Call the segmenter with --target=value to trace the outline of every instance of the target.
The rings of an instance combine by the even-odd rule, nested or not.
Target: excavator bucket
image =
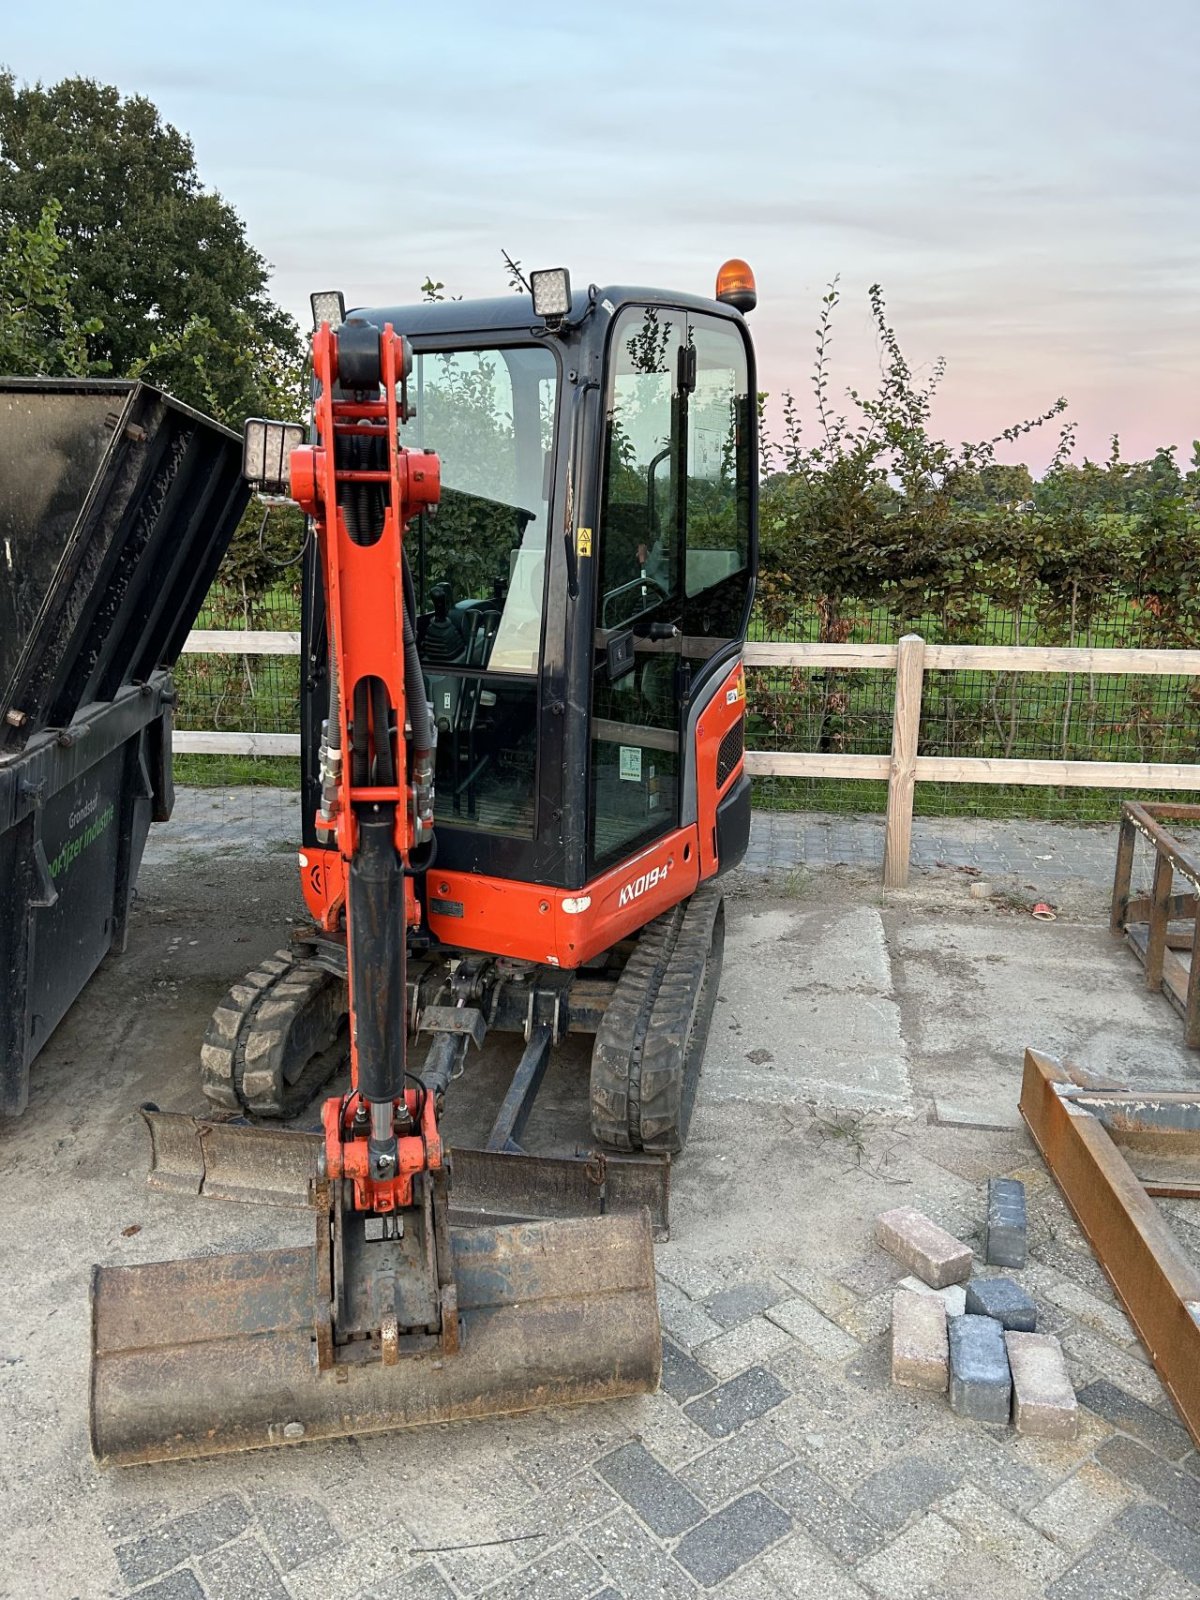
[[[318,1245],[126,1267],[96,1267],[93,1274],[90,1422],[93,1451],[101,1463],[133,1465],[622,1397],[656,1389],[662,1362],[649,1212],[449,1229],[451,1281],[458,1314],[457,1350],[432,1349],[382,1358],[367,1343],[331,1346],[328,1340],[331,1287],[328,1252],[319,1243],[329,1214],[318,1209]],[[241,1130],[249,1141],[281,1140],[275,1178],[286,1193],[303,1175],[306,1136]],[[176,1119],[164,1118],[155,1138],[158,1155]]]

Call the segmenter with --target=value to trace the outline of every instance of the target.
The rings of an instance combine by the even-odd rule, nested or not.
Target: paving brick
[[[763,1487],[771,1498],[791,1514],[815,1539],[843,1561],[854,1563],[882,1546],[885,1537],[883,1531],[868,1514],[853,1504],[822,1478],[797,1461],[765,1481]]]
[[[1026,1516],[1033,1525],[1065,1547],[1078,1554],[1087,1548],[1131,1498],[1130,1492],[1116,1475],[1094,1462],[1086,1461],[1075,1473],[1038,1504],[1027,1511]]]
[[[182,1564],[189,1556],[205,1554],[240,1535],[250,1524],[245,1504],[237,1496],[227,1495],[216,1498],[185,1514],[174,1519],[141,1538],[118,1547],[115,1553],[118,1566],[125,1581],[131,1584],[144,1582]]]
[[[724,1330],[703,1309],[672,1283],[660,1277],[657,1286],[658,1297],[662,1327],[684,1348],[690,1351],[696,1346],[719,1335]]]
[[[251,1539],[228,1545],[199,1560],[198,1568],[211,1600],[290,1600],[278,1572],[257,1540]]]
[[[935,1295],[942,1300],[948,1317],[963,1315],[966,1309],[966,1290],[963,1284],[949,1285],[941,1289],[935,1289],[916,1276],[909,1275],[899,1281],[896,1287],[928,1295]]]
[[[703,1587],[712,1587],[726,1579],[789,1532],[792,1520],[784,1510],[760,1492],[755,1491],[744,1495],[723,1510],[712,1515],[683,1538],[674,1551],[675,1558]]]
[[[752,1365],[766,1360],[771,1354],[787,1345],[790,1337],[785,1330],[765,1317],[756,1315],[738,1326],[695,1347],[695,1356],[720,1379],[726,1379]],[[849,1337],[836,1330],[842,1338]]]
[[[839,1282],[856,1294],[863,1296],[869,1296],[895,1285],[895,1260],[874,1244],[865,1254],[846,1268],[836,1270],[836,1276]]]
[[[948,1447],[953,1451],[955,1463],[972,1481],[986,1485],[988,1493],[1010,1509],[1021,1512],[1044,1498],[1057,1480],[1059,1472],[1045,1470],[1019,1453],[1023,1442],[1007,1432],[982,1428],[966,1429],[955,1423],[955,1437]]]
[[[949,1378],[949,1357],[946,1310],[939,1296],[916,1294],[907,1290],[897,1290],[893,1299],[891,1341],[891,1380],[898,1385],[943,1392],[947,1389]]]
[[[859,1342],[804,1298],[799,1296],[780,1301],[766,1312],[767,1319],[786,1332],[819,1360],[832,1362],[846,1360],[860,1350]]]
[[[1127,1318],[1116,1306],[1069,1279],[1060,1277],[1044,1286],[1043,1294],[1057,1306],[1115,1343],[1128,1344],[1136,1338],[1136,1332]]]
[[[1125,1433],[1131,1434],[1169,1460],[1178,1461],[1190,1451],[1190,1439],[1184,1429],[1171,1418],[1104,1378],[1093,1381],[1079,1390],[1077,1397],[1081,1403]]]
[[[705,1513],[705,1506],[639,1443],[632,1443],[619,1449],[595,1464],[595,1469],[657,1535],[665,1537],[681,1534],[701,1520]]]
[[[1030,1253],[1039,1261],[1085,1287],[1101,1299],[1112,1292],[1107,1277],[1086,1245],[1083,1250],[1074,1249],[1062,1239],[1056,1236],[1038,1242]]]
[[[893,1287],[889,1286],[869,1298],[858,1301],[848,1309],[839,1313],[835,1320],[844,1330],[861,1343],[867,1344],[890,1329]],[[926,1289],[930,1293],[937,1292]]]
[[[762,1555],[750,1570],[761,1573],[773,1585],[770,1600],[867,1600],[867,1592],[852,1577],[849,1570],[801,1531],[794,1529],[789,1537]],[[737,1590],[733,1588],[729,1600],[742,1600]]]
[[[705,1301],[705,1309],[711,1318],[726,1328],[731,1328],[764,1311],[782,1297],[782,1291],[778,1285],[766,1282],[745,1282],[725,1288]]]
[[[253,1493],[249,1496],[255,1517],[281,1569],[285,1574],[318,1556],[335,1550],[342,1543],[323,1506],[309,1498],[267,1492]]]
[[[392,1579],[386,1586],[373,1589],[362,1595],[360,1600],[396,1600],[399,1595],[405,1600],[456,1600],[453,1591],[432,1563],[427,1563],[404,1573],[402,1581]],[[331,1590],[326,1600],[338,1600],[337,1592]]]
[[[1027,1246],[1026,1204],[1024,1186],[1017,1180],[1009,1178],[991,1178],[988,1185],[987,1209],[983,1240],[983,1255],[987,1263],[1021,1269],[1026,1264]]]
[[[1141,1600],[1164,1573],[1164,1567],[1145,1548],[1111,1530],[1079,1560],[1045,1590],[1046,1600]]]
[[[1068,1375],[1060,1344],[1054,1336],[1008,1330],[1004,1335],[1011,1373],[1013,1394],[1013,1421],[1019,1433],[1046,1438],[1073,1439],[1078,1425],[1078,1403]]]
[[[800,1265],[788,1265],[776,1269],[778,1276],[789,1286],[817,1306],[819,1310],[835,1321],[857,1304],[860,1297],[835,1279],[813,1269]]]
[[[664,1338],[661,1389],[679,1404],[715,1387],[717,1380],[711,1373],[671,1340]]]
[[[969,1538],[975,1547],[1038,1585],[1044,1585],[1062,1573],[1072,1557],[1021,1518],[1009,1511],[973,1483],[966,1483],[939,1503],[938,1513]]]
[[[189,1570],[181,1570],[147,1588],[138,1590],[132,1600],[206,1600],[206,1596],[195,1575]]]
[[[1070,1362],[1076,1363],[1089,1374],[1088,1381],[1096,1377],[1103,1377],[1129,1392],[1148,1406],[1169,1408],[1165,1390],[1151,1367],[1131,1350],[1122,1349],[1088,1330],[1077,1327],[1062,1336],[1063,1348]]]
[[[881,1214],[876,1220],[875,1235],[877,1243],[891,1254],[909,1270],[932,1287],[941,1288],[952,1283],[963,1282],[970,1276],[972,1255],[969,1248],[912,1207],[900,1207]]]
[[[555,1600],[586,1600],[603,1581],[603,1574],[596,1562],[577,1542],[569,1541],[542,1555],[510,1578],[487,1590],[489,1600],[529,1600],[529,1596],[552,1595]],[[396,1591],[410,1600],[406,1577]]]
[[[928,1509],[931,1504],[956,1487],[962,1475],[952,1461],[929,1453],[894,1458],[870,1476],[854,1493],[853,1504],[879,1526],[891,1532],[899,1531],[915,1515]]]
[[[580,1534],[580,1541],[602,1568],[609,1582],[622,1596],[652,1597],[656,1600],[684,1600],[697,1594],[692,1581],[655,1542],[630,1513],[622,1511],[614,1514]]]
[[[783,1440],[768,1420],[747,1427],[680,1469],[678,1476],[687,1487],[710,1507],[716,1507],[757,1484],[765,1477],[793,1459],[795,1452],[791,1445]]]
[[[1011,1379],[1003,1332],[999,1324],[988,1318],[966,1314],[962,1317],[950,1319],[948,1327],[950,1367],[949,1393],[951,1408],[958,1414],[977,1421],[1001,1424],[1009,1422],[1011,1407]]]
[[[1017,1282],[1004,1276],[986,1279],[978,1279],[967,1285],[965,1293],[965,1311],[972,1314],[988,1316],[999,1322],[1004,1329],[1033,1333],[1038,1319],[1036,1303]]]
[[[887,1600],[914,1600],[921,1595],[950,1593],[941,1584],[950,1570],[960,1566],[966,1553],[966,1547],[959,1532],[934,1512],[930,1512],[888,1545],[864,1561],[857,1575]]]
[[[747,1423],[764,1415],[786,1399],[789,1392],[774,1374],[761,1367],[752,1367],[707,1394],[689,1402],[684,1409],[686,1415],[712,1437],[726,1437]]]
[[[1158,1500],[1174,1515],[1195,1531],[1200,1532],[1200,1489],[1193,1475],[1169,1464],[1144,1446],[1123,1435],[1108,1439],[1098,1452],[1098,1461],[1125,1482]]]
[[[633,1397],[619,1404],[620,1410],[629,1422],[631,1433],[664,1465],[672,1470],[711,1447],[711,1437],[689,1418],[677,1403],[664,1393],[657,1393]]]
[[[1200,1535],[1160,1506],[1139,1504],[1127,1508],[1116,1519],[1115,1528],[1151,1553],[1189,1582],[1200,1585]]]

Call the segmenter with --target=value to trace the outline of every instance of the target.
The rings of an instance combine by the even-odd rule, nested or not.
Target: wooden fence
[[[926,670],[1200,677],[1200,651],[1002,646],[931,645],[912,633],[896,644],[746,643],[746,668],[774,668],[882,670],[895,673],[892,748],[890,754],[747,751],[745,768],[755,777],[886,779],[888,786],[883,875],[886,887],[901,887],[908,881],[914,792],[917,782],[1029,785],[1163,791],[1200,790],[1200,764],[923,756],[918,754],[923,680]],[[182,753],[228,753],[267,756],[298,756],[299,734],[176,730],[173,748]],[[197,654],[298,655],[299,633],[207,629],[191,633],[184,652]]]

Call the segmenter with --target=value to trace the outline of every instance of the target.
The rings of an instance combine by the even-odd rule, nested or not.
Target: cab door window
[[[614,328],[606,402],[604,479],[597,566],[596,645],[593,681],[591,768],[592,860],[601,865],[620,858],[677,825],[679,810],[679,659],[677,621],[683,597],[685,544],[684,415],[679,379],[685,339],[685,316],[667,307],[631,307],[622,312]],[[631,668],[613,673],[607,644],[623,636],[632,654]]]

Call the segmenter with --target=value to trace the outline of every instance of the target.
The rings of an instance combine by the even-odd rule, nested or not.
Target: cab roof
[[[530,295],[523,292],[498,297],[464,300],[425,301],[406,305],[354,308],[346,316],[360,316],[379,326],[390,322],[398,333],[411,337],[436,337],[543,330],[544,324],[534,317]],[[741,314],[734,308],[709,297],[637,286],[609,286],[594,288],[595,305],[610,318],[625,306],[655,304],[702,312],[741,321]],[[572,294],[571,322],[579,322],[588,308],[590,291],[575,289]]]

